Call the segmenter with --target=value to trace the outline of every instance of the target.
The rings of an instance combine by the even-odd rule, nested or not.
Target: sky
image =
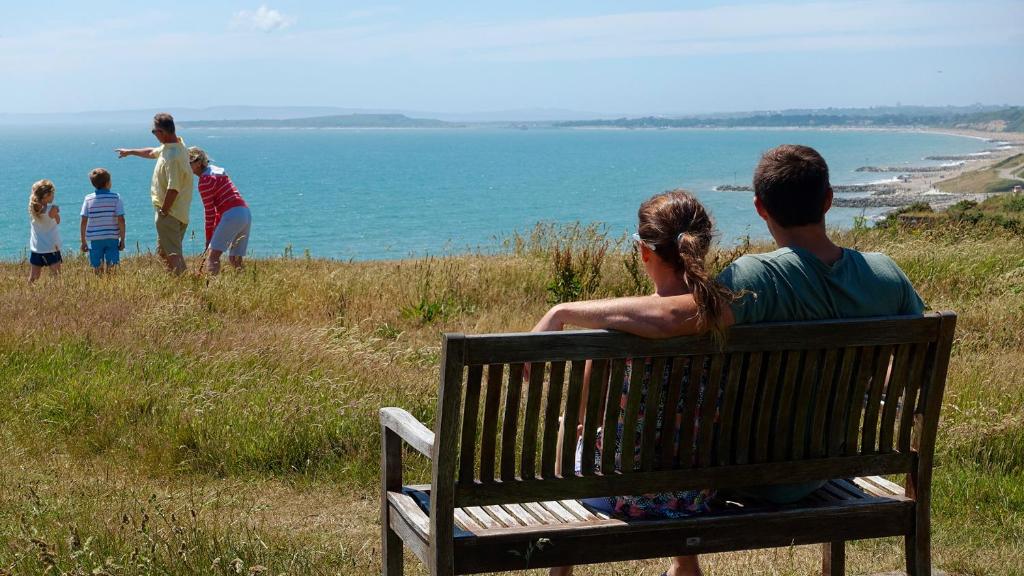
[[[907,104],[929,105],[1024,104],[1024,1],[924,1],[868,0],[825,2],[738,2],[631,0],[408,1],[373,3],[350,1],[256,1],[178,0],[162,3],[3,0],[3,18],[0,22],[0,113],[42,113],[231,105],[312,106],[459,112],[554,108],[611,114],[670,114]]]

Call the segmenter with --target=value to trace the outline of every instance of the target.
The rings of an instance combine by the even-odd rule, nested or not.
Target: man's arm
[[[178,191],[174,189],[168,189],[166,194],[164,200],[163,204],[160,209],[161,214],[165,215],[168,214],[176,199],[178,195]]]
[[[703,327],[698,324],[696,303],[691,295],[663,297],[652,295],[565,303],[557,305],[550,309],[535,327],[533,331],[558,331],[568,324],[585,328],[601,328],[617,330],[649,338],[665,338],[699,333]],[[723,313],[723,325],[730,326],[734,320],[731,311],[727,306]]]
[[[125,218],[122,214],[117,217],[118,226],[119,244],[119,250],[125,250],[126,226]]]
[[[155,148],[125,149],[119,147],[116,151],[120,159],[129,156],[136,156],[150,159],[155,158],[154,151],[155,153]]]
[[[88,218],[87,216],[82,216],[80,226],[81,252],[88,252],[88,246],[86,238],[86,234]]]

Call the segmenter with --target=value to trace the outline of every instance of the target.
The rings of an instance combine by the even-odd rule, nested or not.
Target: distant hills
[[[386,115],[399,114],[414,118],[426,118],[456,123],[533,122],[545,122],[615,118],[625,114],[608,114],[552,108],[530,108],[477,112],[439,112],[391,109],[352,108],[321,106],[217,106],[205,108],[195,108],[169,106],[158,109],[113,110],[60,113],[10,113],[0,112],[0,124],[44,125],[48,124],[63,125],[74,124],[132,125],[149,123],[155,113],[170,112],[178,122],[219,121],[305,119],[320,117],[356,115]]]
[[[434,119],[411,118],[402,114],[347,114],[284,119],[203,120],[181,122],[182,126],[211,128],[230,127],[259,128],[431,128],[454,127],[459,125]]]
[[[880,110],[872,109],[831,109],[808,111],[801,110],[757,113],[742,115],[718,115],[679,117],[648,116],[644,117],[556,122],[554,127],[603,127],[633,129],[652,128],[739,128],[762,127],[778,128],[789,127],[852,127],[873,128],[919,127],[972,129],[995,132],[1024,132],[1024,107],[1008,107],[969,111],[958,108],[929,108],[915,107],[905,111],[900,108]]]
[[[710,114],[626,115],[611,116],[563,109],[539,108],[488,112],[442,113],[326,107],[291,107],[223,106],[199,109],[170,107],[162,110],[150,109],[49,114],[22,114],[0,113],[0,125],[53,125],[76,124],[108,125],[135,125],[149,123],[156,112],[170,111],[181,125],[195,127],[338,128],[448,128],[479,126],[523,128],[599,128],[654,129],[670,128],[833,127],[892,128],[908,127],[972,129],[993,132],[1024,132],[1024,106],[973,105],[969,106],[886,106],[866,108],[835,108],[719,113]]]

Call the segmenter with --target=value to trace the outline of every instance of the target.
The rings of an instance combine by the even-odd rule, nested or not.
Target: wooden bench
[[[930,574],[930,493],[934,444],[957,316],[946,312],[912,317],[735,326],[722,345],[705,336],[652,340],[606,331],[465,336],[445,334],[436,422],[433,432],[401,408],[381,409],[382,451],[381,507],[383,574],[402,574],[404,544],[436,575],[488,572],[818,543],[823,543],[823,574],[844,574],[844,541],[903,535],[909,574]],[[629,521],[594,512],[578,503],[581,498],[707,488],[723,488],[833,479],[806,499],[791,505],[729,503],[711,512],[682,519]],[[690,425],[679,426],[679,443],[656,441],[656,422],[676,423],[649,408],[640,424],[639,466],[616,468],[613,449],[594,455],[599,428],[616,430],[625,365],[627,358],[651,358],[652,374],[661,374],[670,361],[670,379],[650,378],[649,393],[671,407],[681,398]],[[431,485],[402,487],[403,444],[433,460]],[[637,425],[641,370],[634,370],[624,414],[625,431]],[[574,449],[558,450],[558,445],[576,446],[578,424],[582,424],[582,473],[558,473],[574,470]],[[906,475],[904,487],[883,479],[881,475]],[[584,387],[584,366],[592,360],[591,385]],[[585,406],[582,422],[570,407]],[[698,386],[682,386],[684,373]]]

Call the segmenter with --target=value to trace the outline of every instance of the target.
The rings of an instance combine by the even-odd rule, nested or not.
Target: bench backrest
[[[435,437],[432,512],[449,515],[452,507],[801,481],[874,474],[915,473],[924,464],[929,470],[956,318],[949,312],[922,316],[735,326],[722,344],[707,336],[653,340],[607,331],[467,336],[449,333],[445,338]],[[624,432],[620,466],[610,448],[595,455],[599,427],[613,432],[621,424]],[[582,471],[575,472],[576,425],[582,425]],[[628,363],[634,359],[624,408],[619,405]],[[590,386],[584,386],[585,361],[592,360]],[[646,413],[639,415],[640,393],[647,390]],[[582,423],[576,416],[581,403],[586,406]],[[638,459],[632,463],[635,436]]]

